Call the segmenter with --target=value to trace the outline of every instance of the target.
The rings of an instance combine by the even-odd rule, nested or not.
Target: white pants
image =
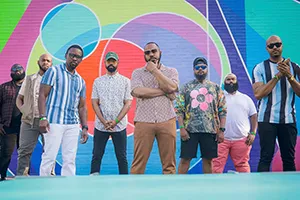
[[[71,176],[75,175],[76,171],[75,162],[77,150],[78,143],[78,139],[80,128],[79,124],[64,125],[60,124],[50,124],[50,129],[48,133],[44,133],[44,141],[45,139],[44,151],[42,155],[42,159],[40,167],[40,176],[51,176],[51,171],[55,162],[60,146],[61,145],[63,163],[62,167],[61,176]]]

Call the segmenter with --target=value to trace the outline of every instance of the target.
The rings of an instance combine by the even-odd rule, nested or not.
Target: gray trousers
[[[29,123],[22,122],[20,132],[19,146],[18,153],[18,158],[17,175],[20,176],[24,175],[28,175],[30,167],[30,162],[31,156],[36,145],[38,140],[38,137],[41,135],[43,143],[44,143],[44,139],[42,134],[40,134],[39,127],[39,119],[35,117],[33,125],[27,124]]]

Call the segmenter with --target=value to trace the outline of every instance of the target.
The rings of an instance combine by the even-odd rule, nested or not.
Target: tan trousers
[[[137,122],[135,123],[134,138],[134,157],[131,168],[131,174],[144,174],[145,168],[151,152],[153,144],[155,138],[157,139],[158,147],[163,170],[163,174],[176,174],[176,162],[175,158],[176,146],[176,119],[174,118],[165,122],[159,123],[151,123]]]

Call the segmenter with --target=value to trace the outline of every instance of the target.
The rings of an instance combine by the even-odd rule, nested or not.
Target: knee
[[[180,163],[183,165],[189,165],[191,161],[191,159],[181,158]]]

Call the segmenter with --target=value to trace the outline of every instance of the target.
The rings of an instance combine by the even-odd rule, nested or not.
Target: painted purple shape
[[[48,11],[59,4],[66,2],[70,2],[70,0],[50,0],[48,1],[32,0],[27,9],[24,13],[21,19],[14,30],[5,46],[0,55],[0,61],[1,59],[0,66],[1,70],[0,79],[0,83],[10,80],[10,68],[14,63],[18,63],[25,67],[26,67],[27,62],[34,44],[39,35],[39,30],[41,22]]]
[[[133,28],[135,32],[135,37],[139,35],[141,36],[145,34],[145,30],[134,29],[134,24],[143,24],[151,26],[155,26],[172,32],[186,40],[200,50],[204,55],[208,55],[207,42],[207,34],[201,26],[190,20],[177,15],[166,13],[157,13],[145,15],[133,20],[123,27],[116,33],[114,37],[119,38],[128,38],[128,36],[132,35]],[[209,40],[209,44],[210,48],[209,52],[210,56],[210,62],[215,68],[218,74],[221,75],[221,67],[220,58],[216,47],[210,37]],[[182,24],[184,24],[184,29],[182,28]],[[167,20],[161,20],[163,19],[169,19]],[[131,28],[125,28],[129,26]]]
[[[206,15],[206,0],[187,0],[188,4],[189,3],[202,13],[205,17]]]

